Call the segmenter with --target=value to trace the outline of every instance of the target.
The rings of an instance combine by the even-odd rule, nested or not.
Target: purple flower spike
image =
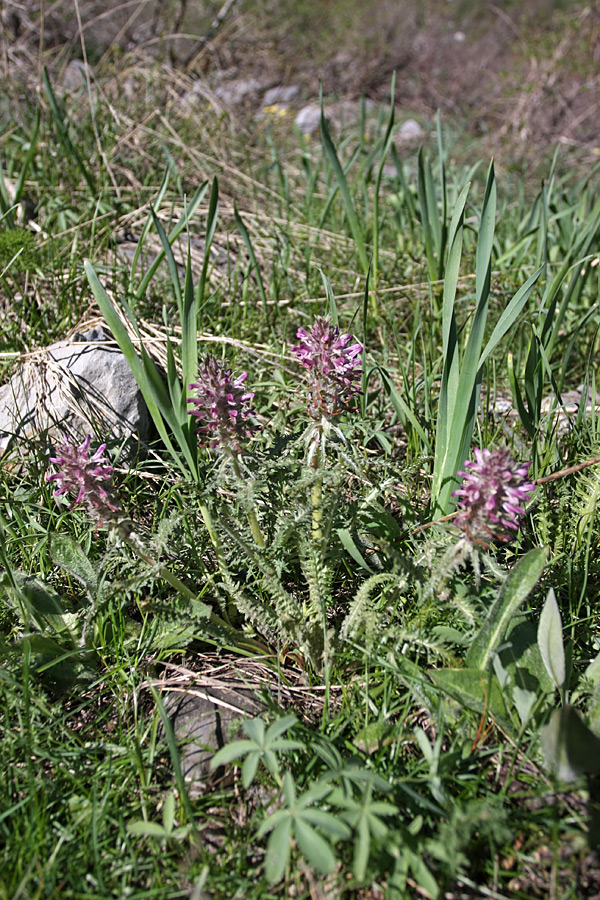
[[[330,416],[335,416],[343,409],[348,407],[354,395],[360,392],[362,344],[358,343],[348,345],[352,338],[350,334],[340,334],[339,329],[332,325],[328,317],[317,317],[311,329],[298,328],[296,337],[303,342],[290,348],[301,363],[310,373],[312,400],[310,412],[313,417],[320,418],[323,413]]]
[[[59,487],[54,492],[55,499],[66,493],[74,498],[70,506],[71,509],[79,503],[85,503],[90,514],[101,522],[115,518],[115,513],[119,512],[119,506],[114,502],[111,492],[111,479],[113,468],[103,456],[107,444],[101,444],[93,454],[88,453],[92,436],[88,434],[81,446],[73,446],[67,438],[64,443],[58,450],[56,457],[51,457],[49,461],[60,470],[55,473],[46,475],[46,481],[56,481]]]
[[[211,447],[221,447],[239,450],[239,441],[251,433],[252,427],[246,420],[253,414],[253,410],[247,406],[254,396],[253,392],[245,392],[242,385],[249,373],[245,372],[235,379],[231,379],[231,370],[212,356],[207,356],[200,366],[197,383],[188,386],[197,392],[197,396],[187,401],[195,406],[188,413],[199,419],[202,424],[197,433],[209,435],[212,439]]]
[[[501,530],[518,531],[518,518],[524,514],[523,504],[536,486],[527,480],[529,463],[516,464],[505,447],[494,450],[474,449],[475,461],[467,460],[464,465],[468,471],[458,471],[458,475],[464,478],[463,484],[451,495],[458,500],[459,511],[454,520],[454,524],[465,530],[469,537],[478,538],[493,537],[508,540],[510,536]]]

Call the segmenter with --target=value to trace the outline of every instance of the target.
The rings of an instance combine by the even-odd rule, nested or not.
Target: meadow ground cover
[[[394,103],[360,111],[356,125],[338,133],[323,116],[319,136],[284,133],[268,119],[252,134],[209,107],[191,111],[174,101],[174,75],[158,62],[126,72],[138,98],[133,110],[118,78],[98,81],[77,97],[59,98],[49,73],[3,131],[0,234],[2,367],[7,379],[20,354],[101,317],[131,365],[153,420],[156,438],[131,460],[98,422],[84,439],[49,444],[45,434],[14,442],[2,456],[0,472],[0,731],[0,896],[98,898],[426,897],[581,898],[599,894],[600,638],[598,623],[598,421],[595,378],[598,349],[600,214],[597,169],[566,170],[557,151],[540,187],[524,189],[476,158],[459,163],[438,116],[434,141],[417,151],[396,146]],[[190,682],[219,664],[240,670],[261,695],[265,712],[224,737],[203,790],[191,789],[166,707],[168,671],[184,669]],[[564,396],[579,386],[582,400],[573,413]]]

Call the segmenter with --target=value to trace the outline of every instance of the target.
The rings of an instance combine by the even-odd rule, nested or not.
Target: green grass
[[[594,389],[598,339],[600,201],[595,174],[564,171],[559,153],[538,193],[498,176],[478,158],[455,161],[438,122],[438,145],[421,151],[392,151],[390,109],[378,110],[357,128],[304,139],[265,125],[251,137],[211,111],[159,105],[171,78],[159,65],[133,72],[141,87],[133,110],[109,78],[94,110],[57,100],[48,81],[38,110],[21,110],[26,123],[1,138],[6,170],[34,211],[35,232],[6,206],[1,224],[3,373],[12,372],[16,352],[53,341],[101,307],[144,388],[161,441],[129,466],[117,461],[113,479],[128,527],[115,532],[53,498],[43,435],[3,456],[0,471],[0,897],[132,898],[310,896],[324,876],[334,898],[436,896],[471,890],[474,897],[584,897],[582,870],[594,874],[598,714],[599,589],[596,467],[538,486],[516,539],[482,546],[447,522],[422,527],[454,507],[450,488],[472,447],[505,444],[540,478],[599,455],[597,413],[579,410],[564,433],[555,424],[563,393],[583,383]],[[265,724],[248,724],[220,761],[240,760],[242,774],[191,792],[180,776],[181,748],[170,732],[154,684],[167,663],[200,671],[216,659],[235,671],[254,672],[266,699]],[[327,313],[365,346],[358,410],[344,413],[332,434],[308,419],[303,375],[291,351],[298,328]],[[247,377],[258,426],[236,462],[197,444],[185,404],[197,363],[210,352]],[[551,773],[548,730],[558,691],[579,713],[580,754],[559,734],[558,748],[573,769],[573,783],[559,783]],[[567,646],[564,681],[557,684],[543,663],[543,640],[560,659]],[[143,340],[140,363],[116,314],[120,309]],[[499,397],[510,399],[514,415],[493,413]],[[552,636],[537,640],[542,608]],[[553,587],[559,612],[545,599]]]

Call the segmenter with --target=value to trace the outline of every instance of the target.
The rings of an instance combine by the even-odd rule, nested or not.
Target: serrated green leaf
[[[88,557],[80,546],[69,534],[52,534],[49,542],[50,554],[56,564],[60,566],[80,581],[91,595],[97,592],[98,581],[96,572]]]

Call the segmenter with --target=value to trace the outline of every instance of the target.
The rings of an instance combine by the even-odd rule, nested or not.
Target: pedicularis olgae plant
[[[397,144],[393,101],[374,118],[368,105],[337,146],[324,113],[319,140],[291,136],[285,118],[266,111],[250,148],[228,133],[226,119],[195,103],[193,123],[179,103],[160,122],[111,93],[99,70],[89,94],[55,96],[46,73],[44,106],[34,118],[16,117],[0,138],[0,225],[15,245],[2,259],[1,364],[14,364],[18,351],[57,339],[85,313],[90,291],[144,398],[156,438],[132,460],[97,421],[86,438],[46,448],[15,435],[0,462],[0,865],[0,900],[12,895],[121,896],[143,892],[154,900],[185,894],[224,898],[307,895],[320,877],[335,900],[444,896],[480,888],[493,896],[530,895],[520,859],[553,855],[555,880],[539,890],[577,900],[591,889],[559,873],[569,845],[589,803],[588,841],[600,841],[600,824],[593,819],[600,725],[599,587],[600,481],[590,461],[599,460],[597,389],[600,205],[592,167],[575,190],[557,155],[536,194],[497,184],[495,169],[453,164],[438,121],[437,160]],[[186,666],[213,691],[222,668],[252,686],[262,672],[266,706],[214,759],[215,767],[239,762],[243,792],[225,782],[209,799],[188,790],[181,742],[162,701],[164,666],[184,689]],[[138,95],[151,98],[153,113],[179,90],[156,68]],[[542,765],[559,780],[578,779],[575,805],[560,791],[550,804]],[[30,192],[38,222],[14,240],[22,204]],[[208,176],[218,165],[228,176],[222,217],[218,184]],[[578,385],[582,399],[574,415],[569,394]],[[114,237],[128,231],[136,238],[126,249]]]

